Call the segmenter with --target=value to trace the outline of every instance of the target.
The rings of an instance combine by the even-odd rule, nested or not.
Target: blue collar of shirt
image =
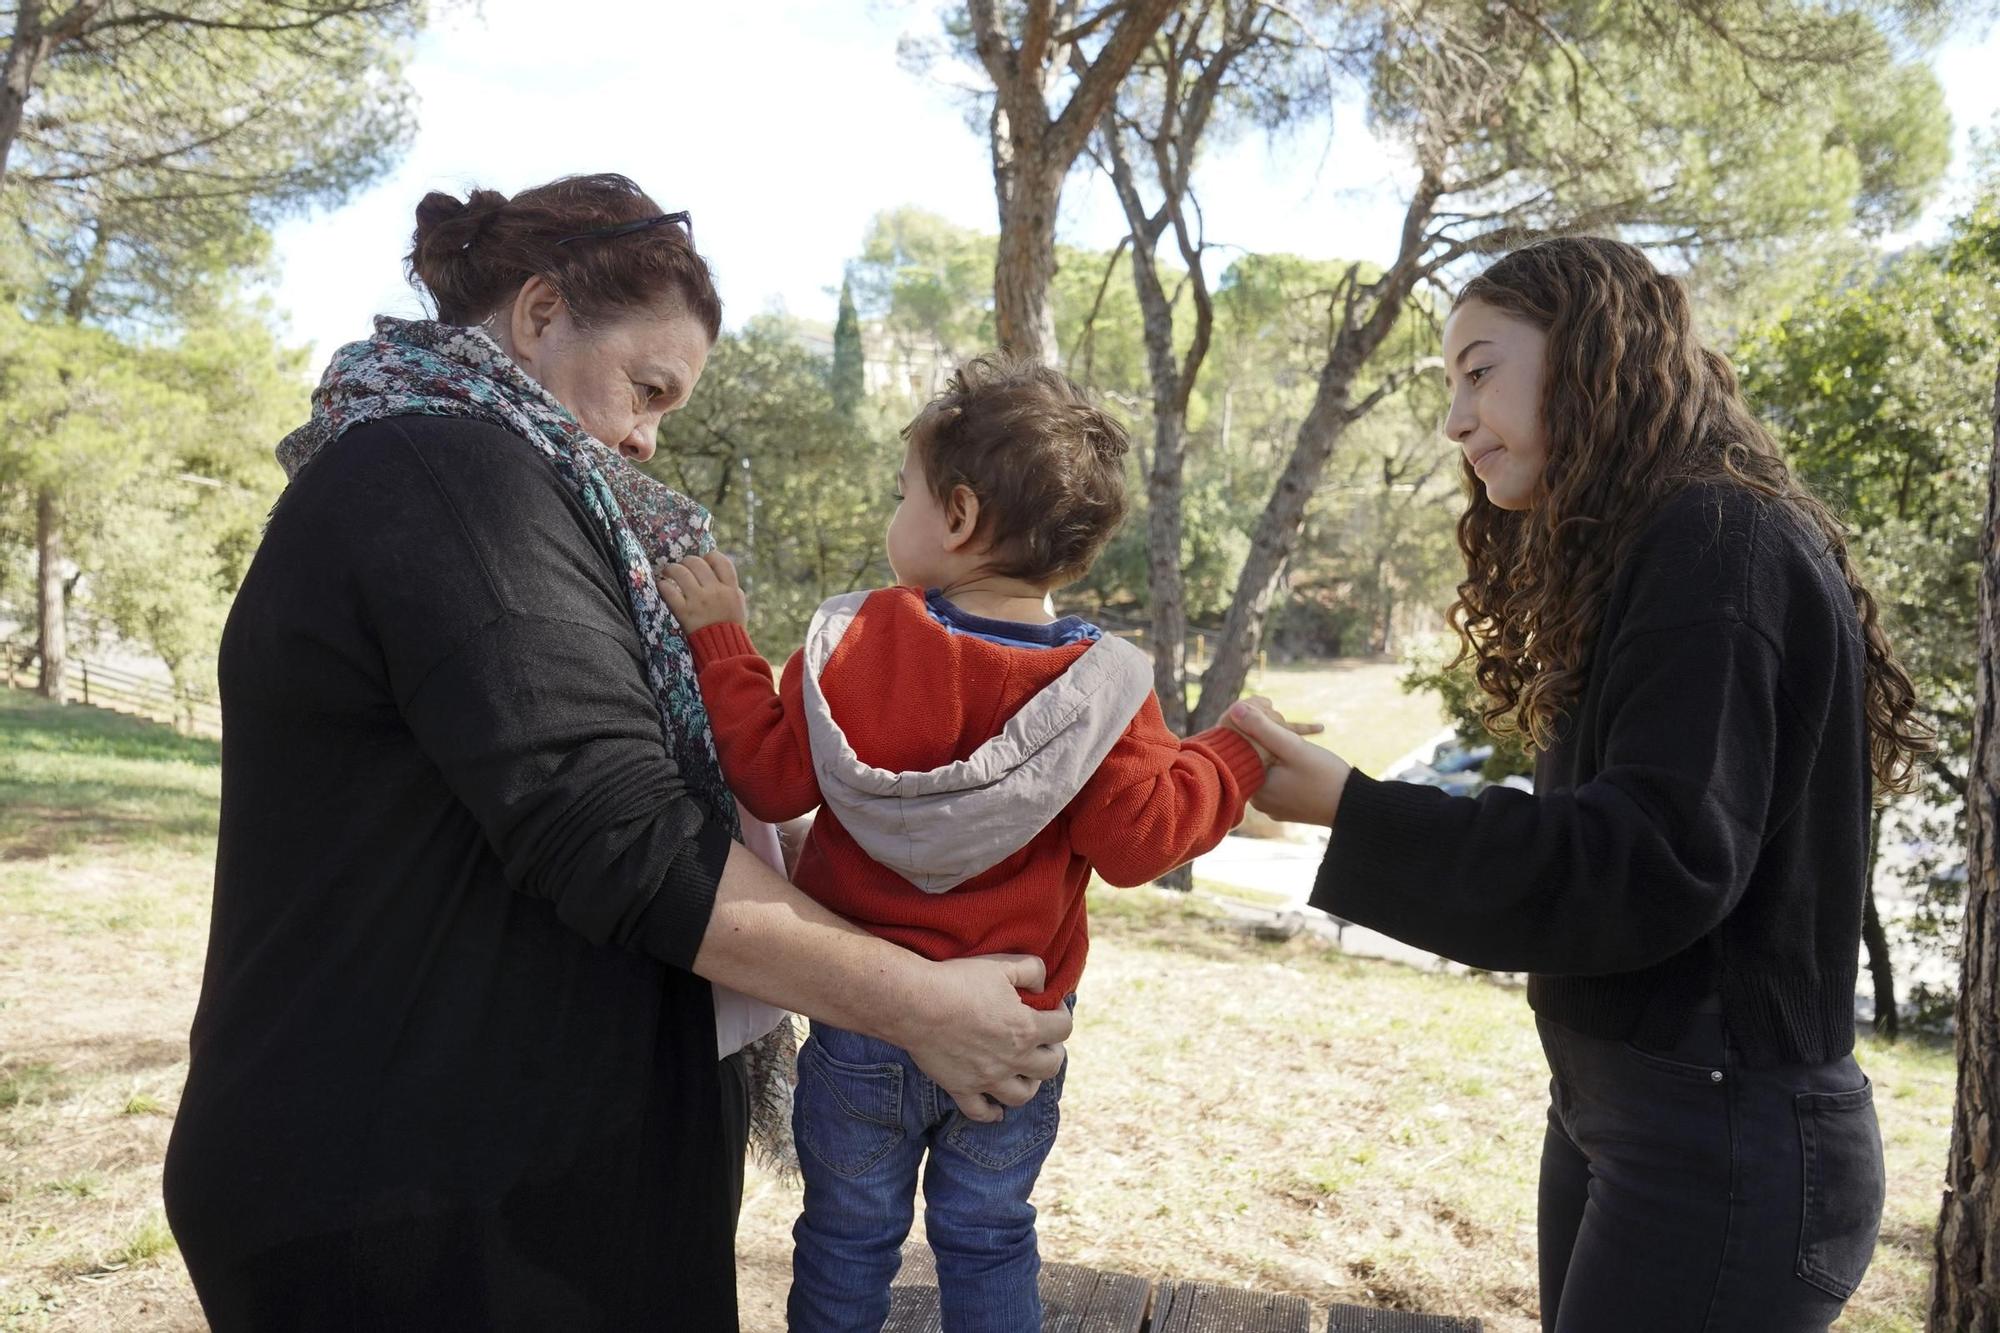
[[[962,610],[947,599],[939,588],[925,592],[926,606],[933,619],[951,632],[964,634],[1006,646],[1029,648],[1055,648],[1082,642],[1093,642],[1102,637],[1102,630],[1078,616],[1066,616],[1047,624],[1016,622],[979,616]]]

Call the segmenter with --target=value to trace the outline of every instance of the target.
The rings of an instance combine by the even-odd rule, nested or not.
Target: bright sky
[[[998,229],[984,136],[967,125],[952,68],[914,75],[898,64],[898,39],[939,32],[933,0],[773,0],[718,4],[708,0],[485,0],[444,20],[420,41],[408,75],[421,99],[418,135],[399,169],[339,209],[279,229],[276,305],[289,316],[291,339],[315,345],[315,365],[337,344],[366,334],[372,314],[421,312],[400,271],[417,199],[434,187],[461,195],[474,184],[510,192],[563,174],[612,169],[633,177],[669,210],[691,209],[699,246],[715,266],[730,326],[769,308],[830,321],[843,263],[858,251],[873,214],[911,204],[971,227]],[[1274,147],[1250,137],[1208,160],[1196,178],[1211,241],[1252,250],[1373,259],[1391,256],[1401,212],[1401,163],[1368,135],[1357,108],[1342,108],[1334,123]],[[1960,37],[1938,58],[1962,160],[1969,128],[1994,125],[2000,113],[2000,29]],[[1061,234],[1066,242],[1110,249],[1123,230],[1108,184],[1080,173],[1066,189]],[[1948,199],[1935,206],[1917,234],[1933,231],[1952,210]]]

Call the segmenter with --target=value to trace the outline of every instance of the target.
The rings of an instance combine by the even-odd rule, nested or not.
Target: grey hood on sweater
[[[813,766],[823,801],[866,854],[929,893],[944,893],[998,863],[1027,844],[1054,820],[1090,779],[1152,691],[1152,663],[1144,651],[1112,636],[1103,636],[1010,718],[1003,730],[965,759],[927,771],[893,772],[862,763],[836,721],[821,689],[820,676],[869,594],[861,591],[827,600],[814,615],[804,646],[803,693]]]

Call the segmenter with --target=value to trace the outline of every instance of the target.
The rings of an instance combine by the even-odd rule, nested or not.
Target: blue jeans
[[[1008,1108],[1000,1123],[970,1122],[900,1047],[816,1022],[799,1052],[793,1123],[804,1185],[804,1206],[794,1229],[794,1275],[787,1308],[791,1333],[880,1330],[890,1310],[890,1289],[913,1218],[919,1167],[922,1163],[927,1231],[936,1261],[943,1328],[949,1333],[1018,1333],[1041,1328],[1035,1210],[1028,1198],[1056,1136],[1065,1067],[1024,1106]]]

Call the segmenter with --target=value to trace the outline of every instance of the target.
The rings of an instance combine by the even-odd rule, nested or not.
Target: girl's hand
[[[1265,700],[1241,700],[1226,713],[1225,721],[1272,758],[1264,785],[1250,804],[1279,821],[1333,825],[1340,795],[1353,768],[1336,754],[1303,740],[1297,730],[1283,721]]]
[[[747,604],[732,562],[727,556],[718,551],[681,562],[661,563],[656,572],[656,587],[685,632],[691,633],[711,625],[728,622],[747,625]]]

